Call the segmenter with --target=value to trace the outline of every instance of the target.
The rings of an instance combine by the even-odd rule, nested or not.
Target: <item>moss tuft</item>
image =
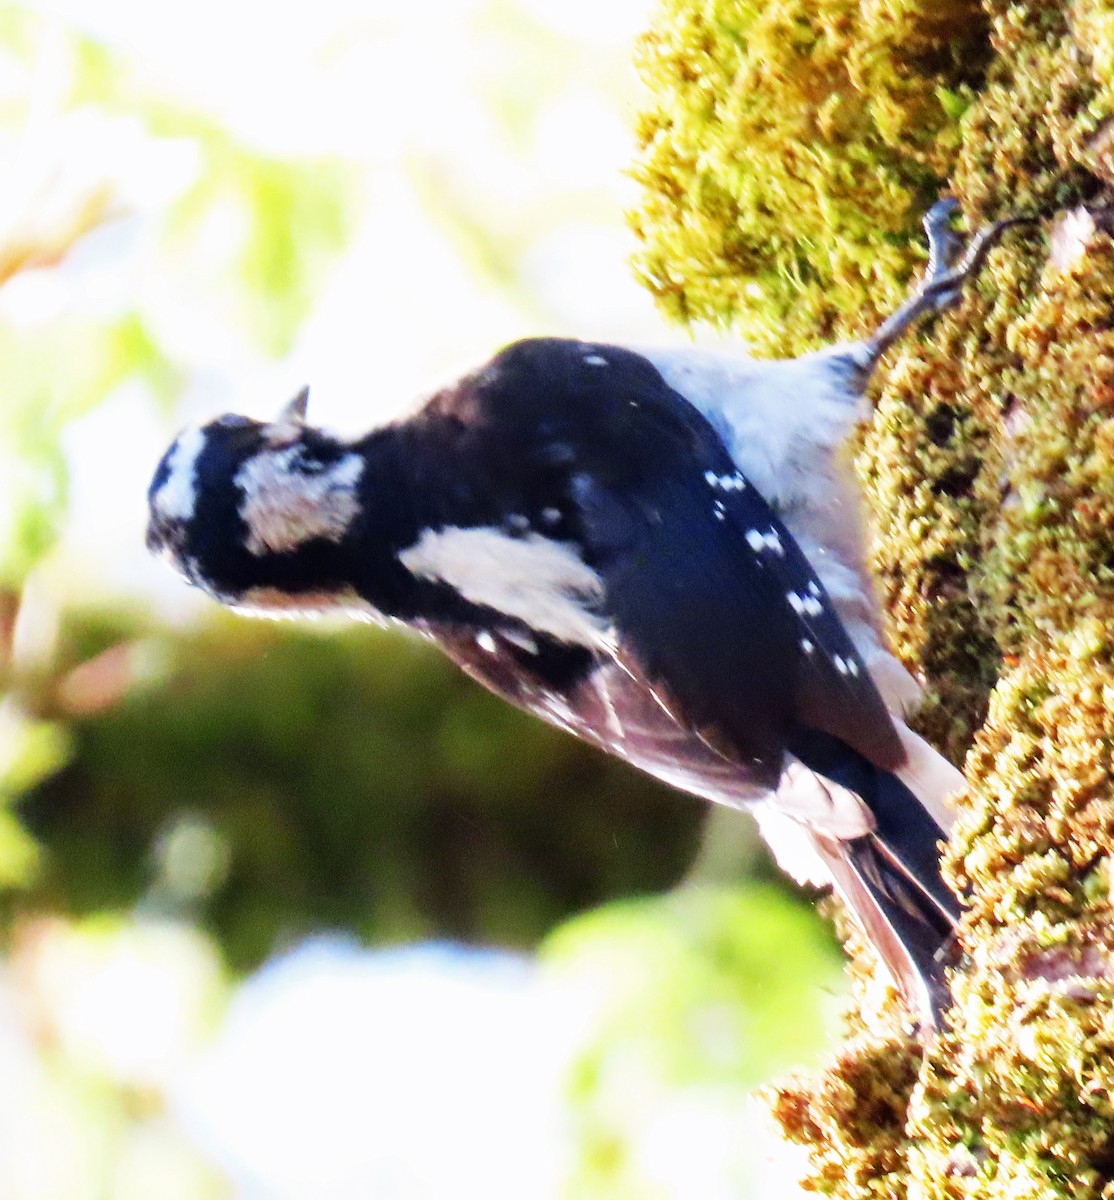
[[[671,316],[733,327],[767,352],[791,354],[859,329],[893,306],[919,253],[917,223],[951,168],[960,143],[957,117],[973,99],[988,59],[987,25],[976,0],[737,0],[731,3],[668,0],[656,28],[642,41],[641,68],[654,97],[639,123],[641,153],[634,172],[643,187],[643,203],[632,222],[643,246],[636,263],[644,281]]]
[[[908,1149],[906,1132],[908,1103],[917,1081],[920,1064],[919,1046],[903,1039],[853,1044],[835,1060],[821,1079],[786,1080],[769,1095],[772,1111],[788,1140],[809,1147],[812,1166],[807,1187],[824,1195],[837,1194],[850,1200],[880,1200],[884,1197],[904,1200]]]

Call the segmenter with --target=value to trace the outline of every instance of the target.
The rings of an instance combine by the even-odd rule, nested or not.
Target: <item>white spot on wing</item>
[[[605,367],[609,365],[607,359],[599,355],[591,354],[584,357],[583,361],[586,365],[598,367]]]
[[[585,564],[572,544],[554,541],[535,533],[514,539],[495,527],[427,529],[415,543],[398,554],[400,562],[415,576],[449,584],[466,600],[520,620],[530,627],[563,643],[606,648],[610,647],[607,622],[592,606],[603,595],[603,583],[597,573]]]
[[[747,530],[745,537],[749,546],[757,555],[767,551],[780,558],[785,557],[785,548],[776,529],[771,529],[765,533],[755,528]]]
[[[207,435],[201,427],[192,427],[180,434],[171,451],[168,460],[168,474],[165,481],[152,498],[152,506],[160,517],[170,520],[189,520],[194,514],[196,503],[196,463],[207,442]]]
[[[494,638],[490,632],[486,631],[481,631],[475,638],[477,645],[483,650],[488,653],[494,654],[497,650],[497,645]]]
[[[740,473],[720,475],[709,469],[704,475],[704,480],[714,489],[728,492],[745,490],[746,481]]]
[[[804,616],[815,617],[822,614],[823,608],[821,601],[811,594],[800,594],[792,591],[786,593],[787,599],[796,614]]]
[[[524,632],[514,629],[505,629],[500,632],[505,640],[528,654],[534,655],[538,654],[538,646],[535,640]]]
[[[331,467],[311,474],[301,469],[298,446],[283,449],[262,451],[246,461],[233,480],[244,495],[239,511],[248,529],[247,549],[256,556],[292,551],[315,537],[339,542],[360,510],[355,488],[363,471],[364,459],[355,452],[347,454]]]

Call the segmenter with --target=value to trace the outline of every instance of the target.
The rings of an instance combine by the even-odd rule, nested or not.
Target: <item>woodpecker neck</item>
[[[424,495],[417,474],[423,460],[405,423],[375,430],[352,446],[366,464],[356,489],[360,509],[344,539],[336,546],[337,562],[345,585],[383,616],[405,620],[420,614],[416,582],[399,560],[399,553],[416,538],[423,523],[420,504],[430,505],[429,486],[426,482]]]
[[[375,430],[352,448],[362,456],[366,466],[358,486],[359,511],[347,536],[337,547],[345,583],[380,614],[404,621],[457,622],[475,615],[476,606],[443,580],[414,569],[409,553],[426,536],[446,528],[484,526],[502,518],[491,509],[486,481],[462,470],[461,463],[469,461],[458,423],[436,416]]]

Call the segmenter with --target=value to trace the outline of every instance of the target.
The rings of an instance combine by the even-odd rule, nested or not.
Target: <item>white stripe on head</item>
[[[152,507],[159,516],[167,520],[188,521],[194,514],[196,503],[196,469],[197,461],[207,442],[207,435],[203,427],[195,426],[187,429],[180,434],[169,453],[167,463],[168,473],[165,480],[152,497]]]
[[[563,643],[604,648],[609,645],[608,622],[592,606],[603,596],[603,582],[597,573],[584,563],[571,543],[553,541],[535,533],[515,539],[496,527],[427,529],[415,543],[398,554],[400,562],[416,577],[446,583],[470,603],[493,609]]]
[[[359,454],[350,452],[329,468],[311,474],[301,468],[300,447],[294,446],[278,450],[265,450],[247,460],[233,479],[244,495],[239,511],[248,531],[246,547],[253,555],[288,552],[317,537],[340,542],[359,511],[360,505],[356,490],[365,462]]]

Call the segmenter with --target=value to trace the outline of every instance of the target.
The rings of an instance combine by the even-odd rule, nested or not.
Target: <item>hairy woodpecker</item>
[[[956,203],[943,199],[926,215],[930,262],[921,286],[871,337],[791,360],[767,361],[692,348],[651,351],[561,339],[522,340],[431,398],[412,416],[349,441],[307,425],[305,390],[270,424],[231,414],[182,432],[163,457],[150,484],[148,546],[197,586],[233,609],[270,613],[344,609],[404,623],[440,646],[461,668],[507,700],[685,791],[754,812],[779,862],[799,880],[832,885],[855,914],[912,1010],[928,1025],[942,996],[941,948],[949,941],[958,909],[939,872],[939,841],[951,821],[946,798],[963,784],[960,773],[902,723],[918,685],[881,643],[881,619],[861,552],[856,485],[844,453],[868,378],[883,352],[917,317],[951,303],[1011,220],[983,229],[958,262],[949,222]]]

